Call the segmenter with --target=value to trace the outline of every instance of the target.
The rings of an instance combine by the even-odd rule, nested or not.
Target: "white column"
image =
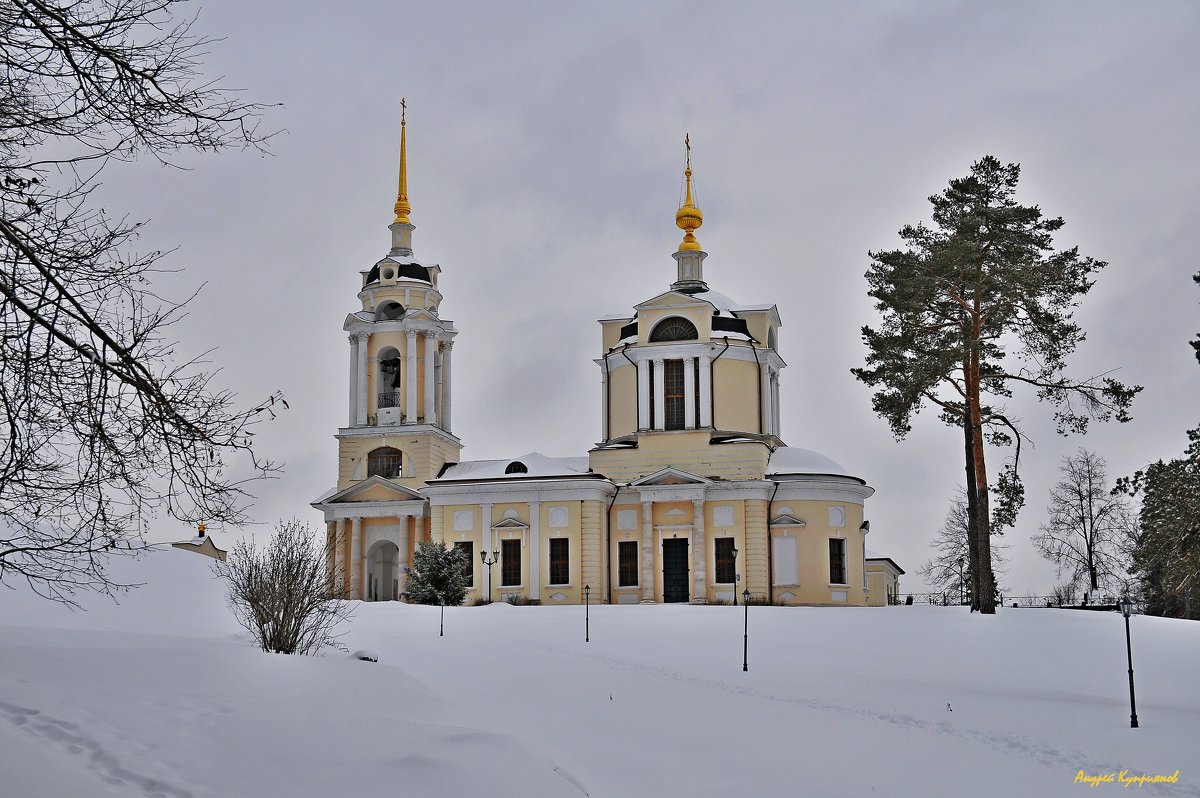
[[[712,410],[712,394],[711,357],[708,353],[700,356],[699,361],[700,370],[699,377],[699,403],[700,407],[699,424],[701,428],[713,427]]]
[[[351,542],[350,561],[351,569],[349,599],[360,599],[364,597],[363,577],[364,573],[363,565],[364,555],[362,551],[361,524],[361,518],[352,518],[351,523]]]
[[[602,440],[607,441],[610,435],[609,430],[608,395],[607,370],[608,366],[607,359],[607,355],[602,359],[601,368],[601,403],[602,425]]]
[[[346,565],[345,544],[345,519],[338,519],[336,522],[336,549],[335,553],[336,583],[340,588],[340,595],[344,598],[349,598],[347,589],[345,569]]]
[[[367,363],[368,336],[362,333],[359,337],[359,345],[357,349],[357,425],[365,425],[368,421],[368,415],[367,411],[368,405],[367,398],[368,386]]]
[[[399,526],[398,544],[399,552],[399,557],[397,578],[398,582],[398,592],[402,596],[406,589],[407,576],[405,570],[409,565],[410,560],[409,551],[409,515],[402,514],[398,516]],[[391,584],[381,588],[386,591],[391,591]]]
[[[643,359],[637,362],[638,419],[638,430],[646,430],[652,427],[650,416],[650,397],[649,361]]]
[[[428,331],[425,336],[424,400],[425,412],[425,423],[433,425],[437,424],[436,393],[435,353],[437,344],[436,337],[436,332]]]
[[[528,503],[530,516],[529,545],[530,575],[529,580],[529,599],[540,599],[541,574],[540,545],[540,501],[531,501]]]
[[[482,503],[481,508],[481,542],[482,552],[487,553],[489,561],[491,559],[492,541],[491,520],[493,503]],[[494,582],[499,579],[495,564],[486,567],[481,565],[483,571],[482,575],[484,582],[479,585],[480,591],[487,591],[489,584],[494,588]],[[484,594],[486,599],[491,600],[491,595]],[[489,578],[489,570],[491,573]]]
[[[781,435],[781,425],[780,390],[780,372],[774,371],[772,377],[772,394],[773,416],[773,433],[778,436]]]
[[[760,395],[761,399],[760,408],[760,434],[770,434],[771,418],[770,386],[769,377],[769,367],[760,367]]]
[[[351,335],[349,339],[350,345],[349,394],[348,400],[349,414],[348,425],[352,427],[358,425],[358,371],[359,367],[358,360],[359,341],[357,335]]]
[[[642,548],[641,603],[655,603],[653,530],[652,515],[653,502],[642,500],[643,513]]]
[[[654,399],[654,415],[653,430],[665,430],[665,409],[664,360],[656,357],[653,361]]]
[[[694,507],[693,536],[692,544],[693,548],[693,570],[694,576],[693,603],[702,603],[706,602],[707,593],[706,588],[706,547],[704,514],[705,500],[696,498],[693,502]]]
[[[412,424],[417,422],[417,395],[416,391],[417,379],[416,375],[417,365],[417,346],[416,342],[417,334],[416,330],[407,330],[406,335],[406,371],[405,375],[406,385],[406,391],[404,417],[406,423]]]
[[[684,376],[684,414],[685,418],[684,425],[685,429],[696,429],[696,418],[695,407],[696,403],[695,378],[695,358],[685,358],[683,362]]]
[[[448,340],[443,343],[442,368],[442,382],[443,398],[441,422],[442,429],[451,432],[451,377],[452,373],[451,360],[453,342]]]

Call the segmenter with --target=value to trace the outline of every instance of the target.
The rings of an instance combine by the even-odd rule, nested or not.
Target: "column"
[[[493,503],[482,503],[481,508],[481,550],[487,554],[489,560],[491,559],[492,543],[491,520]],[[485,566],[481,563],[483,582],[479,586],[481,593],[486,599],[491,600],[491,594],[483,591],[488,591],[490,586],[494,588],[493,578],[498,580],[499,576],[496,572],[495,565]]]
[[[706,603],[707,596],[706,581],[706,545],[704,515],[705,499],[697,499],[692,501],[694,506],[693,535],[692,545],[693,549],[693,568],[694,578],[693,599],[692,603]]]
[[[349,376],[349,399],[348,403],[349,411],[348,425],[352,427],[358,425],[358,401],[357,397],[358,379],[358,359],[359,341],[357,335],[350,335],[349,340],[351,348]]]
[[[409,551],[409,532],[410,516],[402,514],[398,516],[399,525],[398,546],[399,550],[397,579],[398,583],[398,593],[402,597],[406,589],[407,574],[405,570],[409,565],[410,560]],[[382,587],[386,591],[391,591],[391,585]]]
[[[643,359],[637,362],[638,419],[637,426],[639,430],[646,430],[651,428],[649,393],[650,389],[649,370],[649,362]]]
[[[367,399],[368,385],[367,362],[368,336],[360,333],[357,354],[357,425],[364,425],[368,423],[367,412],[368,404]]]
[[[441,426],[446,432],[451,432],[451,377],[452,373],[451,362],[452,348],[453,344],[452,340],[448,340],[443,343],[442,368],[442,383],[443,397],[441,421]]]
[[[346,559],[345,546],[346,542],[345,531],[345,519],[338,519],[335,524],[336,546],[335,550],[336,592],[343,598],[349,598],[347,590]]]
[[[769,373],[769,367],[764,366],[760,366],[760,434],[767,434],[771,433],[770,426],[771,411]]]
[[[351,545],[350,554],[350,575],[349,596],[350,600],[363,598],[363,556],[361,542],[361,518],[352,518],[351,525],[350,541]]]
[[[425,423],[433,425],[437,424],[436,393],[436,332],[429,331],[424,334],[425,344],[424,393]]]
[[[712,386],[711,363],[711,354],[704,354],[699,357],[699,403],[700,407],[699,424],[701,428],[713,427],[711,390]]]
[[[607,441],[610,435],[609,430],[608,391],[607,376],[608,370],[607,355],[601,360],[601,403],[602,425],[602,440]]]
[[[405,378],[406,392],[404,412],[405,423],[413,424],[417,422],[417,396],[416,389],[417,381],[416,372],[417,368],[416,345],[417,332],[413,330],[406,330],[406,367]]]
[[[642,548],[641,599],[641,603],[656,603],[655,596],[654,563],[653,532],[652,514],[653,502],[642,500],[643,513]]]
[[[664,360],[656,357],[653,361],[654,420],[652,429],[659,430],[665,429],[665,407]]]
[[[685,358],[683,362],[684,378],[684,412],[685,418],[684,425],[685,429],[696,429],[696,418],[695,407],[696,403],[695,380],[695,358]]]
[[[772,395],[773,417],[773,432],[777,435],[781,435],[781,411],[779,398],[780,396],[780,371],[774,371],[772,375]]]
[[[540,545],[540,501],[528,501],[529,511],[529,557],[530,565],[529,588],[529,599],[540,599],[541,574]]]

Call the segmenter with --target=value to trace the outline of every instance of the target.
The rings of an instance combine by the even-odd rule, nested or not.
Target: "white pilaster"
[[[348,404],[349,412],[348,425],[352,427],[358,425],[358,375],[359,365],[358,360],[359,340],[357,335],[349,336],[350,349],[349,389]]]
[[[781,436],[781,419],[780,396],[780,371],[774,371],[772,377],[772,395],[773,417],[773,431],[775,435]]]
[[[696,498],[693,502],[694,508],[694,518],[693,525],[694,531],[692,543],[694,583],[692,603],[705,603],[707,595],[706,584],[706,547],[704,514],[705,500]]]
[[[345,570],[346,566],[345,543],[345,519],[338,519],[336,523],[335,542],[336,547],[335,552],[336,583],[340,588],[339,593],[344,598],[348,598]]]
[[[540,501],[531,501],[528,503],[530,516],[529,545],[530,575],[529,580],[529,599],[540,599],[541,573],[540,546]]]
[[[436,397],[435,351],[437,343],[435,332],[429,331],[424,333],[425,343],[424,396],[424,413],[425,423],[433,425],[437,423]]]
[[[452,396],[451,385],[451,377],[452,373],[451,360],[453,341],[448,339],[443,345],[443,364],[442,369],[443,403],[441,421],[442,428],[447,432],[451,432],[451,400]]]
[[[641,603],[655,603],[654,557],[652,512],[653,502],[642,500],[642,507],[643,513],[641,588]]]
[[[407,575],[405,570],[409,565],[410,561],[409,548],[409,530],[410,516],[402,514],[398,518],[399,524],[398,545],[399,553],[398,572],[397,577],[399,594],[401,598],[406,590]],[[391,586],[383,587],[390,592]]]
[[[351,569],[349,599],[364,599],[364,592],[363,578],[365,574],[364,565],[364,555],[362,551],[361,524],[361,518],[352,518],[351,523],[351,544],[350,561]]]
[[[665,387],[664,382],[665,374],[663,358],[654,358],[653,363],[654,418],[653,429],[658,430],[665,430]]]
[[[404,414],[405,422],[411,424],[417,423],[417,394],[416,390],[417,380],[416,374],[417,368],[417,332],[413,330],[406,330],[406,392]]]
[[[712,386],[711,357],[708,353],[699,357],[699,403],[700,407],[699,424],[700,428],[708,428],[713,426],[711,393]]]
[[[771,418],[770,383],[769,380],[769,367],[760,367],[760,434],[770,434]]]
[[[607,358],[605,358],[601,368],[601,404],[602,426],[602,440],[606,442],[609,438],[608,386],[607,373]]]
[[[685,358],[683,362],[684,376],[684,412],[685,420],[684,425],[686,429],[696,429],[696,418],[695,407],[696,403],[695,366],[695,358]]]
[[[482,552],[486,552],[490,561],[493,546],[492,537],[491,522],[493,503],[481,503],[481,540]],[[499,580],[499,574],[495,573],[495,564],[488,566],[483,566],[483,576],[484,582],[479,586],[481,590],[488,590],[489,583],[495,588],[493,580]],[[491,595],[486,595],[487,600],[491,600]],[[490,578],[488,571],[491,571]]]
[[[650,396],[649,361],[640,359],[637,363],[638,418],[638,430],[649,430],[652,425],[650,417]]]
[[[357,354],[357,425],[365,425],[368,421],[368,398],[367,394],[368,390],[367,360],[368,336],[360,333]]]

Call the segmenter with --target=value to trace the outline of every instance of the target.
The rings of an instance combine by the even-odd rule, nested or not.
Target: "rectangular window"
[[[715,550],[715,583],[734,583],[735,575],[734,538],[730,537],[714,538]]]
[[[847,584],[846,559],[846,540],[839,538],[830,538],[829,543],[830,584]]]
[[[685,428],[684,387],[684,360],[664,360],[664,396],[665,430],[681,430]]]
[[[773,553],[774,585],[797,585],[797,538],[791,536],[779,535],[772,538],[774,547]]]
[[[564,585],[569,583],[569,538],[550,538],[549,585]]]
[[[638,545],[636,541],[622,541],[618,543],[619,562],[618,587],[638,586],[637,549]]]
[[[466,580],[467,587],[474,587],[473,576],[474,571],[473,542],[468,541],[464,542],[454,542],[455,549],[462,551],[466,557],[463,567],[463,573]]]
[[[507,539],[501,541],[501,554],[502,558],[501,571],[501,586],[517,586],[521,584],[521,541],[517,539]]]

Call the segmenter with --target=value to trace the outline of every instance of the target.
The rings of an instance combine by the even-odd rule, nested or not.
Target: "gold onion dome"
[[[676,214],[676,223],[679,228],[685,231],[685,235],[679,247],[679,251],[696,251],[702,249],[693,232],[703,224],[703,213],[694,203],[692,191],[692,171],[689,166],[685,169],[686,191],[684,203],[678,210]]]

